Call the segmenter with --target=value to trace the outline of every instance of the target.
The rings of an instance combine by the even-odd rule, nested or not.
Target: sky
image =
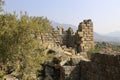
[[[78,26],[80,22],[81,22],[85,19],[92,19],[94,26],[94,31],[101,34],[106,34],[110,32],[119,31],[120,31],[120,0],[5,0],[4,10],[8,12],[9,12],[13,13],[11,12],[15,11],[19,13],[21,11],[25,11],[31,16],[44,16],[51,20],[55,21],[59,23],[71,24],[77,26]]]

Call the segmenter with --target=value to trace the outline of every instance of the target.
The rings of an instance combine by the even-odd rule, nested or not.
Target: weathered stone
[[[80,58],[75,57],[71,58],[72,65],[76,65],[80,63],[81,58]]]
[[[81,47],[80,46],[81,49],[79,50],[83,51],[87,51],[91,48],[94,48],[94,44],[93,31],[93,24],[91,20],[89,20],[91,19],[85,20],[79,24],[77,33],[80,38],[81,36],[81,39],[76,39],[82,41],[84,44],[84,47],[82,44]],[[87,44],[90,44],[90,46],[85,46]],[[89,41],[93,42],[91,43],[87,42]],[[84,37],[84,41],[83,39]],[[80,44],[81,44],[81,43],[80,42]]]
[[[65,75],[65,80],[80,80],[80,76],[79,72],[80,74],[79,66],[63,66],[64,71]]]
[[[81,75],[81,80],[119,80],[120,78],[120,66],[118,65],[120,61],[120,60],[116,59],[120,56],[119,55],[115,55],[105,54],[96,53],[94,54],[93,55],[91,59],[91,61],[81,61],[80,63],[80,67],[81,73],[80,71]]]
[[[20,80],[15,77],[11,75],[7,75],[3,77],[3,80]]]

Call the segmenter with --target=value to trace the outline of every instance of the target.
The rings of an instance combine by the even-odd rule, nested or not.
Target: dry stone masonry
[[[70,26],[68,30],[64,30],[64,27],[60,26],[57,27],[57,30],[54,30],[54,28],[51,34],[47,34],[49,33],[39,35],[40,39],[41,39],[42,43],[51,42],[56,44],[56,43],[61,46],[66,46],[67,48],[71,48],[70,47],[76,50],[78,52],[76,53],[84,52],[88,51],[90,48],[94,48],[94,44],[93,29],[93,24],[91,20],[90,19],[86,20],[85,20],[79,24],[78,29],[75,34],[73,30]]]
[[[81,61],[80,64],[81,80],[120,80],[120,54],[115,54],[117,55],[111,54],[104,54],[97,53],[93,54],[93,55],[90,61]]]
[[[87,51],[91,48],[94,48],[94,42],[93,29],[93,24],[91,20],[89,19],[90,20],[85,20],[79,24],[78,29],[76,34],[77,38],[77,46],[80,47],[80,51],[85,52],[83,51]]]

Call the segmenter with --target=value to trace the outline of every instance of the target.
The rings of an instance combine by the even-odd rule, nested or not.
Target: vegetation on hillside
[[[113,51],[117,53],[120,52],[120,45],[112,44],[114,43],[110,44],[112,43],[102,42],[97,42],[95,47],[101,51],[105,51],[106,49],[106,52],[110,52],[109,51],[113,52]]]
[[[4,1],[2,0],[0,0],[0,12],[3,11],[2,6],[4,5]]]
[[[96,53],[100,52],[98,53],[102,53],[115,54],[120,53],[120,45],[113,44],[105,42],[96,42],[95,44],[95,48],[93,49],[88,50],[87,54],[89,58],[90,58],[92,54]]]

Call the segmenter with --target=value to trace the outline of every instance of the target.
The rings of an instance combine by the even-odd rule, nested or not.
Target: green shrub
[[[92,48],[88,50],[87,53],[88,58],[91,58],[91,55],[95,53],[98,53],[99,51],[99,49],[94,49]]]
[[[2,77],[3,79],[4,73],[5,75],[4,71],[0,71],[0,80],[1,80]]]

